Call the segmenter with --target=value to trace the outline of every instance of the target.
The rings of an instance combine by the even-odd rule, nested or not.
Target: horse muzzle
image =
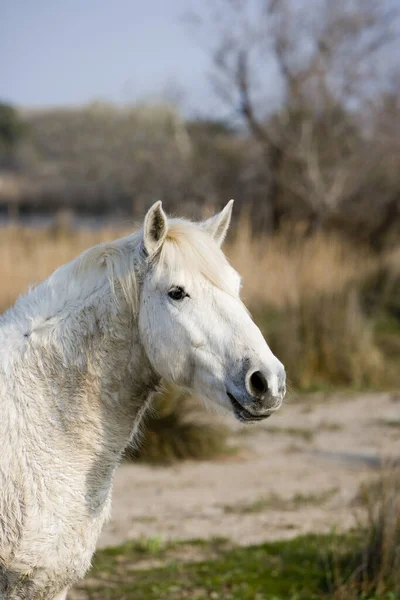
[[[235,415],[241,422],[252,422],[264,420],[269,417],[281,407],[286,391],[286,377],[283,365],[276,375],[260,370],[251,370],[246,373],[245,378],[245,385],[240,387],[236,386],[232,388],[228,385],[226,391]]]

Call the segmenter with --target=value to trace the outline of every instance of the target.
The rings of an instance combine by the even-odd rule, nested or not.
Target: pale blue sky
[[[132,103],[139,100],[160,98],[168,90],[180,89],[184,91],[181,107],[188,114],[211,114],[225,116],[230,112],[217,101],[208,80],[209,58],[183,22],[183,16],[191,7],[200,12],[210,4],[207,0],[0,0],[0,100],[11,102],[23,107],[36,107],[78,105],[95,100],[106,100],[122,103]],[[272,69],[263,83],[268,91],[270,104],[273,97],[279,98],[281,82],[277,71]],[[392,49],[383,56],[388,69],[398,61],[398,53]],[[381,0],[386,7],[395,6],[399,0]]]
[[[216,105],[206,76],[208,57],[192,39],[181,19],[189,3],[185,0],[0,0],[0,98],[27,107],[79,104],[96,99],[103,99],[126,103],[150,96],[155,97],[170,87],[178,86],[185,90],[184,104],[187,111],[208,111]]]

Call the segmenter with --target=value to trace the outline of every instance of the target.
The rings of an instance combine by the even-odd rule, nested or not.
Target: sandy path
[[[159,536],[163,538],[205,538],[220,536],[231,538],[235,543],[246,544],[272,539],[290,537],[304,532],[329,531],[332,527],[347,528],[354,522],[355,512],[353,500],[361,483],[375,473],[368,463],[381,457],[400,456],[400,395],[381,393],[347,397],[337,396],[292,400],[277,415],[258,426],[238,426],[230,417],[226,417],[233,429],[233,443],[241,448],[239,455],[214,462],[185,462],[172,467],[155,467],[127,464],[122,465],[116,474],[113,501],[112,517],[102,534],[99,546],[115,545],[129,538]],[[353,454],[356,460],[349,460],[329,453]]]

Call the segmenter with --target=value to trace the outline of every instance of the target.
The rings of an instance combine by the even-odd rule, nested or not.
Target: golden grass
[[[40,282],[48,276],[58,267],[68,262],[77,256],[87,248],[101,242],[114,239],[127,232],[118,231],[106,228],[94,231],[85,229],[73,230],[64,230],[56,228],[33,228],[17,226],[11,226],[0,230],[0,279],[2,283],[0,291],[0,310],[4,310],[11,305],[20,294],[26,292],[31,285]]]
[[[297,306],[303,301],[316,295],[336,293],[346,287],[349,283],[358,281],[374,270],[378,263],[377,259],[365,250],[356,248],[338,237],[322,234],[307,238],[293,232],[284,232],[277,236],[256,238],[252,234],[249,222],[244,219],[238,228],[238,234],[226,249],[233,265],[243,275],[243,298],[253,306],[257,306],[261,303],[280,310],[287,306]]]
[[[361,305],[360,293],[365,282],[380,270],[391,274],[389,279],[399,281],[400,273],[400,249],[379,258],[336,237],[323,235],[307,238],[291,233],[272,237],[254,238],[248,222],[244,220],[236,230],[237,234],[226,245],[225,250],[232,263],[243,276],[243,298],[250,307],[274,351],[286,365],[290,379],[299,388],[309,388],[316,385],[380,385],[384,378],[385,359],[376,342],[372,323],[367,318]],[[0,278],[3,284],[0,290],[0,310],[6,309],[28,286],[45,278],[56,268],[80,254],[85,249],[95,244],[127,234],[129,230],[107,228],[96,230],[59,228],[35,229],[13,225],[0,231]]]
[[[285,363],[291,384],[303,390],[323,386],[357,386],[391,387],[398,379],[395,364],[389,364],[376,342],[373,319],[367,318],[362,304],[365,283],[377,273],[384,272],[385,281],[379,284],[378,295],[394,288],[386,283],[390,280],[399,280],[399,249],[379,258],[363,248],[357,248],[337,237],[323,234],[310,238],[288,233],[269,238],[253,239],[249,227],[244,223],[239,229],[239,235],[227,249],[233,265],[243,274],[243,296],[253,312],[275,354]]]
[[[362,278],[376,266],[376,260],[337,239],[321,236],[306,240],[300,238],[294,239],[284,235],[268,238],[253,239],[249,224],[244,220],[235,238],[226,245],[225,250],[234,266],[243,275],[243,298],[255,307],[261,303],[279,309],[285,306],[298,304],[303,297],[311,297],[318,293],[336,292],[350,282]],[[71,260],[88,247],[129,233],[129,229],[106,228],[95,230],[83,229],[33,228],[18,226],[10,226],[0,230],[0,278],[3,282],[0,292],[0,307],[8,307],[19,294],[27,290],[30,285],[44,279],[59,266]]]
[[[129,460],[142,460],[156,464],[169,464],[183,459],[202,460],[207,460],[233,453],[234,449],[228,445],[229,430],[217,419],[207,417],[202,409],[201,404],[174,387],[169,386],[155,397],[152,407],[144,417],[144,435],[135,446],[128,446],[124,456]]]

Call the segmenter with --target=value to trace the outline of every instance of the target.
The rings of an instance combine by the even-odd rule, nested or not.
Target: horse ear
[[[228,230],[231,219],[233,204],[234,200],[232,198],[224,208],[221,212],[205,221],[201,225],[213,238],[216,243],[221,246]]]
[[[162,202],[158,201],[150,207],[145,217],[143,229],[143,240],[144,246],[149,256],[153,255],[162,245],[166,236],[168,228],[167,218],[162,208]]]

